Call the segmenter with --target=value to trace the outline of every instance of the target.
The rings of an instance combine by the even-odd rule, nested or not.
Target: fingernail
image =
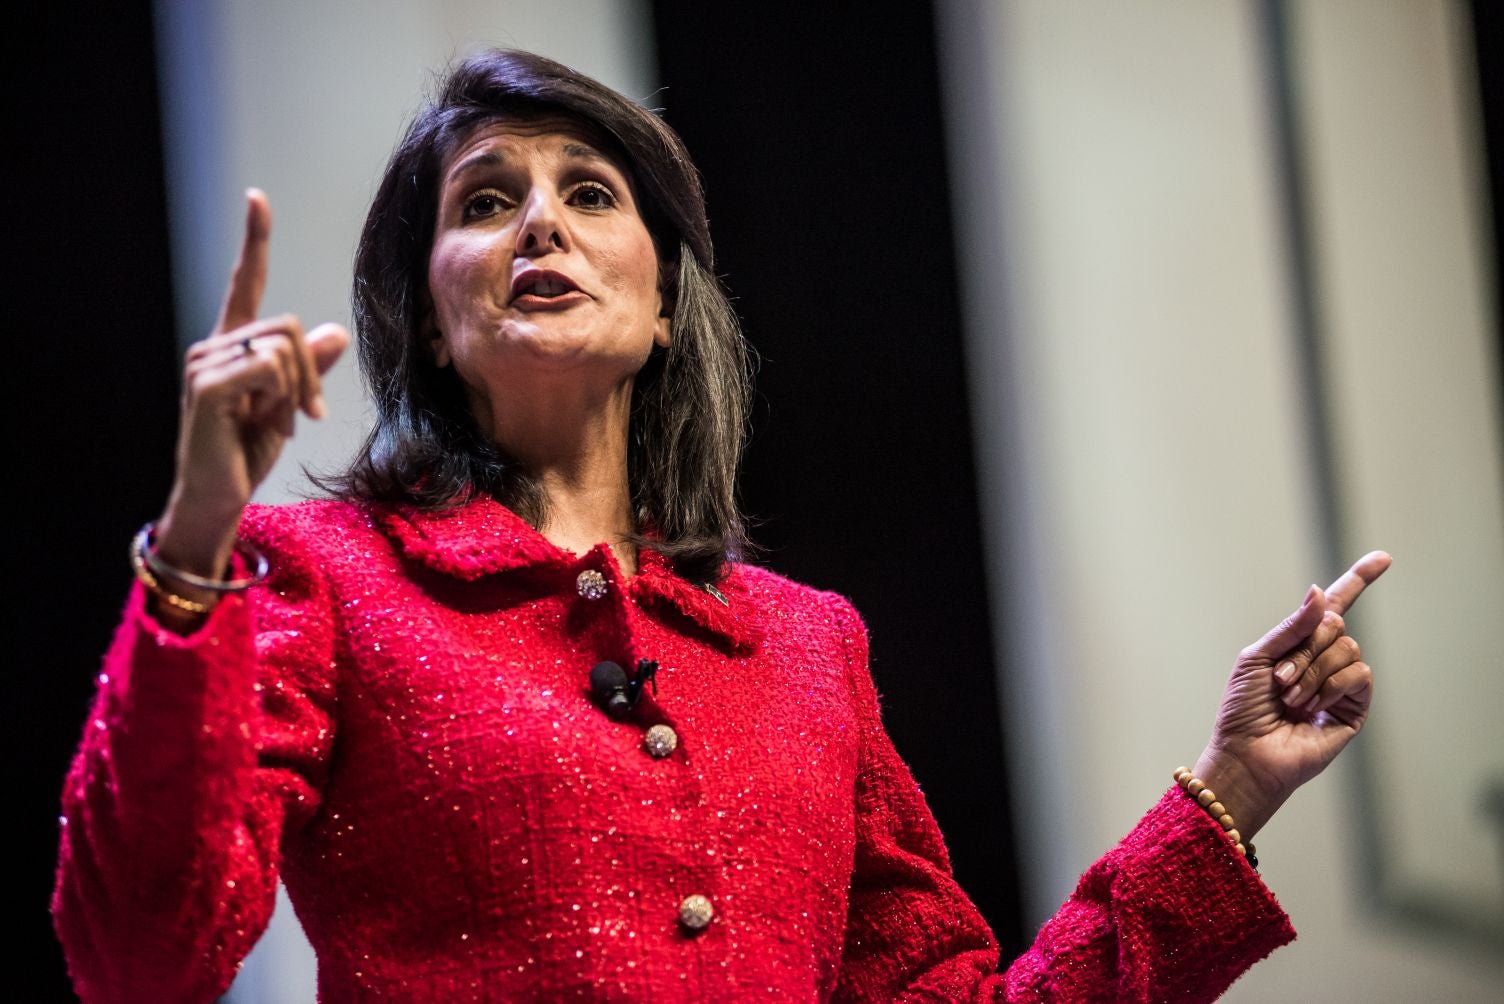
[[[1291,683],[1294,677],[1296,668],[1293,662],[1287,661],[1282,663],[1277,667],[1274,675],[1280,684],[1287,686]]]
[[[1298,684],[1287,689],[1282,696],[1282,701],[1287,705],[1292,707],[1298,704],[1301,693],[1301,686]]]
[[[1308,713],[1314,710],[1320,699],[1320,694],[1313,694],[1310,699],[1306,701],[1302,708],[1303,711]]]

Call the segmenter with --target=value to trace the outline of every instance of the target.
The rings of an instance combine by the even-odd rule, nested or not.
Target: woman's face
[[[650,234],[640,216],[624,169],[589,129],[566,117],[552,117],[485,124],[460,143],[441,169],[438,212],[427,276],[433,310],[426,324],[436,364],[455,366],[478,422],[493,420],[496,403],[560,379],[587,392],[629,385],[655,345],[669,344],[669,319],[662,315],[658,260]]]

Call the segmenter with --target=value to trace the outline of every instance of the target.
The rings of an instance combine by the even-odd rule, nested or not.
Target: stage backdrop
[[[1347,619],[1377,674],[1373,723],[1347,758],[1295,797],[1258,838],[1263,874],[1305,936],[1234,986],[1229,1000],[1495,1000],[1504,940],[1498,709],[1504,706],[1504,518],[1496,298],[1470,10],[1460,3],[999,3],[959,0],[939,4],[977,423],[998,619],[1016,640],[1004,678],[1029,922],[1044,918],[1174,766],[1193,759],[1205,738],[1205,721],[1236,650],[1294,607],[1309,582],[1325,584],[1366,549],[1389,548],[1396,564]]]

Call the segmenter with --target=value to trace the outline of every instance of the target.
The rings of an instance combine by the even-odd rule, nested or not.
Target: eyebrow
[[[489,168],[501,166],[505,163],[505,158],[494,149],[486,149],[472,155],[453,167],[448,173],[445,179],[445,185],[465,174],[478,168]],[[562,152],[571,159],[593,161],[616,167],[616,163],[594,148],[580,143],[570,142],[564,145]]]
[[[566,143],[563,149],[564,155],[577,159],[600,161],[615,166],[613,161],[594,148],[586,145],[575,143]]]

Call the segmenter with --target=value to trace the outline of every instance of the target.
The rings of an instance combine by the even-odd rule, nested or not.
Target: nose
[[[569,239],[560,201],[553,193],[536,185],[527,196],[519,216],[515,251],[520,256],[536,256],[569,249]]]

